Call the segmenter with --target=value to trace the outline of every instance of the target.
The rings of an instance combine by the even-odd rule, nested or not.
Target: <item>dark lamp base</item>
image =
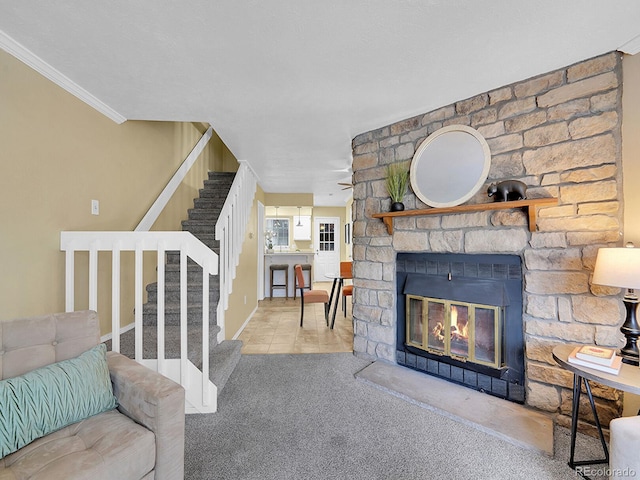
[[[640,335],[640,327],[637,322],[636,313],[639,298],[630,291],[624,298],[623,302],[627,312],[625,321],[620,329],[626,339],[626,345],[620,350],[619,354],[622,358],[623,363],[638,366],[640,357],[637,342]]]

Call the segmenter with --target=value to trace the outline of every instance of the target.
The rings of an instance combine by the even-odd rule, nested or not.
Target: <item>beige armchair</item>
[[[0,479],[115,479],[176,480],[184,478],[184,390],[180,385],[124,356],[114,352],[107,352],[108,368],[118,408],[94,415],[37,439],[0,459]],[[91,311],[47,315],[0,322],[0,380],[21,376],[35,369],[76,357],[100,343],[98,315]]]

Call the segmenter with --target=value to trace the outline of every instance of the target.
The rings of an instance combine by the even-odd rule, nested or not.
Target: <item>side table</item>
[[[569,362],[568,357],[577,345],[558,345],[553,350],[553,358],[560,366],[574,374],[572,409],[571,440],[571,447],[569,465],[574,471],[577,466],[609,463],[609,453],[596,410],[589,382],[591,380],[616,389],[640,395],[640,367],[623,363],[618,375],[609,374],[601,371],[578,365]],[[603,459],[575,461],[574,457],[578,418],[579,403],[582,383],[584,383],[604,453]]]

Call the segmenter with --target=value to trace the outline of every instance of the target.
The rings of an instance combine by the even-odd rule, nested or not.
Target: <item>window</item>
[[[320,223],[319,228],[319,251],[335,251],[335,240],[334,223]]]
[[[269,218],[266,222],[267,231],[272,232],[272,243],[274,247],[289,247],[289,219],[285,218]]]

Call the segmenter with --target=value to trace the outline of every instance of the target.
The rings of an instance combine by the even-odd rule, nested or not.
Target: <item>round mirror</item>
[[[410,179],[413,191],[420,200],[431,207],[446,207],[459,205],[470,199],[483,185],[488,175],[491,161],[491,154],[486,140],[473,128],[462,125],[454,125],[440,128],[422,142],[415,153],[411,164]]]

